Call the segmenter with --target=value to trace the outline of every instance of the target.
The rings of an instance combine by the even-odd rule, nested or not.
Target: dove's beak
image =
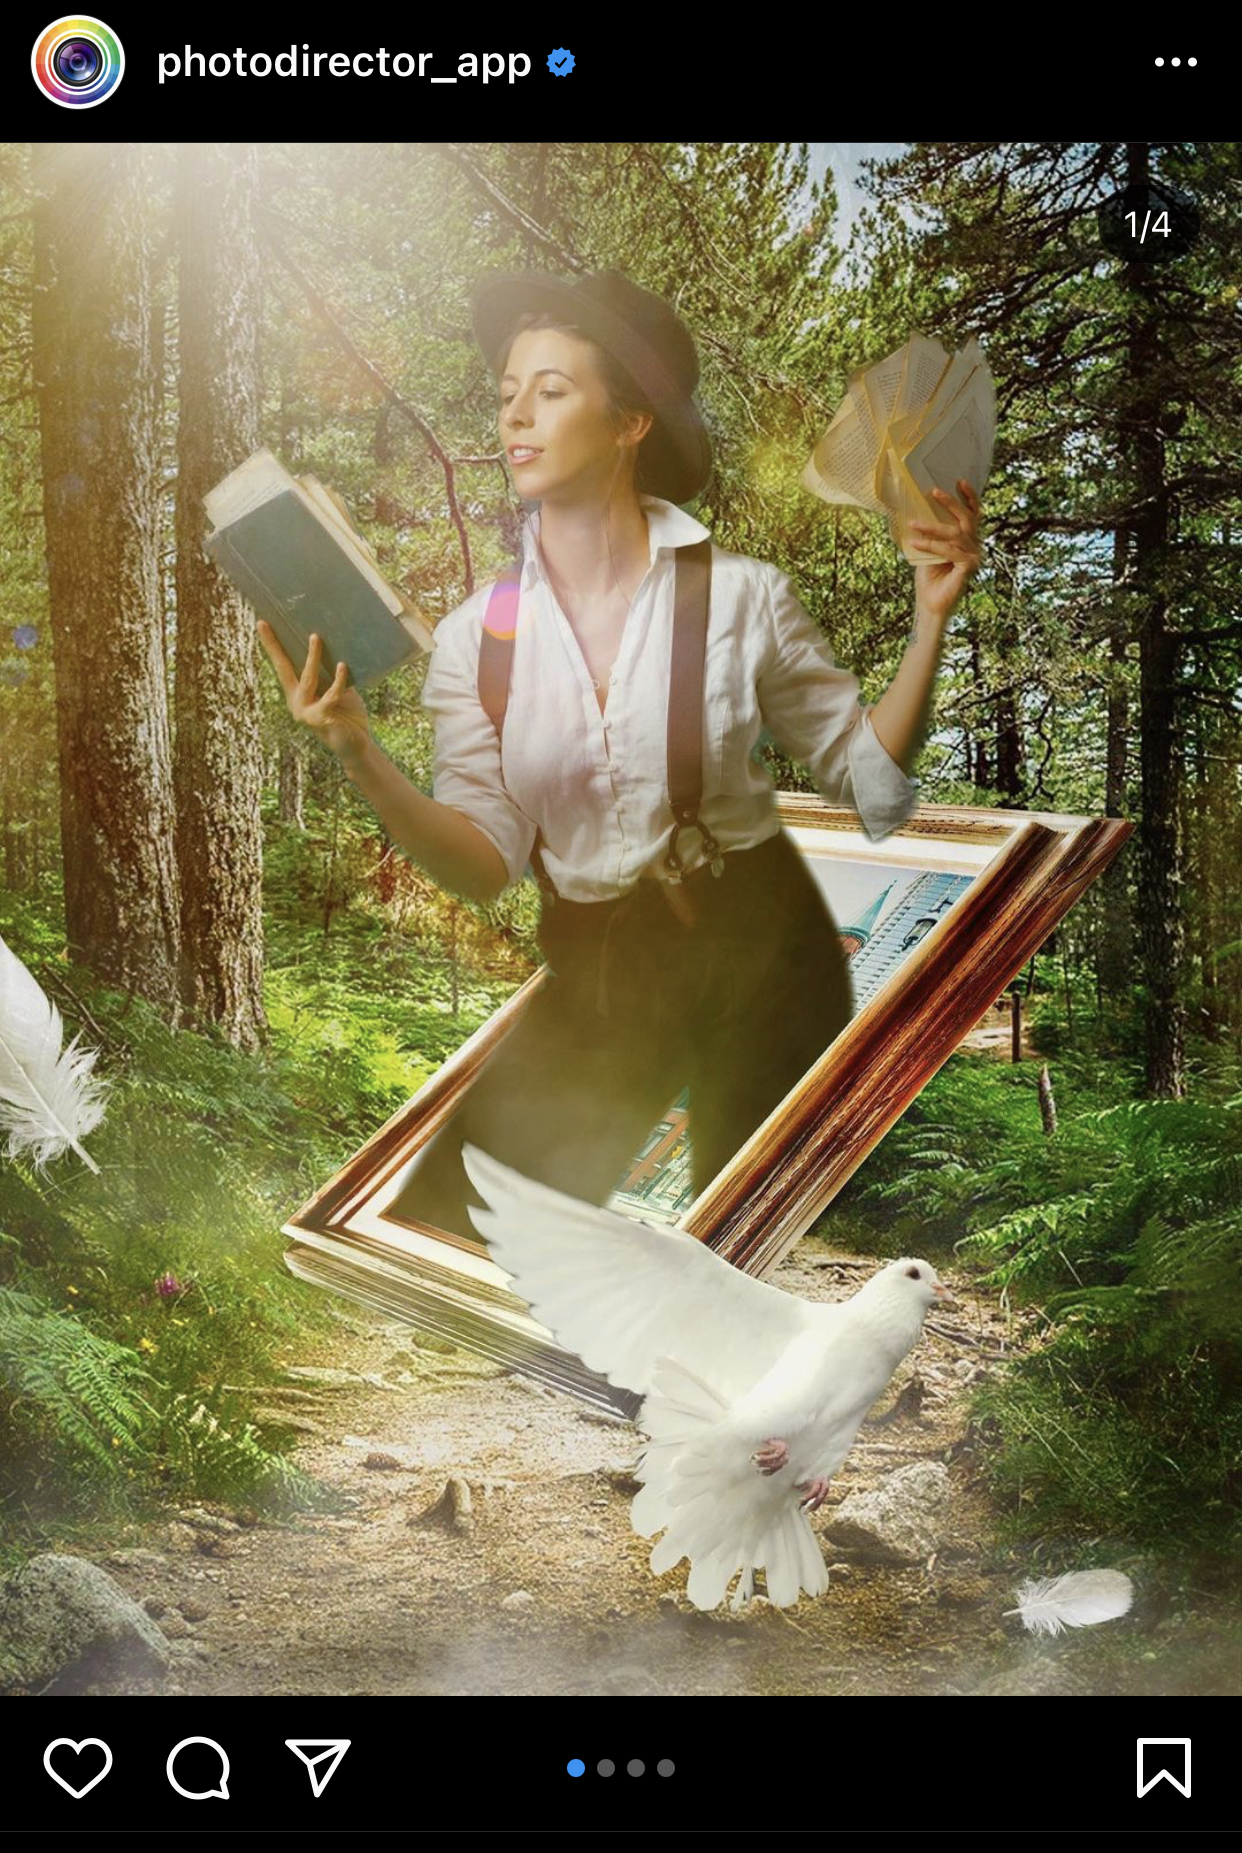
[[[936,1283],[934,1290],[938,1298],[943,1301],[952,1304],[956,1304],[956,1298],[943,1283]]]

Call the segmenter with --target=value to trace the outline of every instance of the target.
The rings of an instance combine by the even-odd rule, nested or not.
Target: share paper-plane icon
[[[314,1798],[320,1797],[353,1740],[288,1739],[286,1744],[304,1764],[308,1772]]]

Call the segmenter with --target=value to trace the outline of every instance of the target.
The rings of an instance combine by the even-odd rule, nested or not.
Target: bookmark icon
[[[313,1796],[319,1798],[350,1746],[352,1740],[302,1739],[285,1740],[287,1746],[303,1762],[309,1775]]]

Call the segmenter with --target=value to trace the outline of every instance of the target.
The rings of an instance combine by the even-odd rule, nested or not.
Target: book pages
[[[953,357],[933,338],[916,334],[900,349],[851,376],[844,401],[800,476],[801,484],[827,502],[887,514],[895,544],[911,564],[936,564],[940,557],[921,548],[910,532],[913,522],[938,524],[945,515],[930,493],[937,488],[957,497],[959,479],[965,479],[980,496],[991,469],[995,436],[996,404],[994,383],[980,344],[973,338]]]
[[[876,497],[872,486],[878,443],[868,415],[866,428],[861,424],[855,406],[847,399],[818,445],[801,479],[803,485],[826,501],[881,512],[884,506]]]

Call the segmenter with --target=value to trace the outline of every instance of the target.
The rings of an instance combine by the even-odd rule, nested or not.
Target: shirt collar
[[[640,494],[637,500],[647,516],[652,566],[661,550],[688,546],[709,537],[709,529],[676,505],[655,496]],[[523,561],[521,584],[523,589],[543,576],[537,542],[540,529],[540,510],[536,505],[524,515],[522,527]]]

